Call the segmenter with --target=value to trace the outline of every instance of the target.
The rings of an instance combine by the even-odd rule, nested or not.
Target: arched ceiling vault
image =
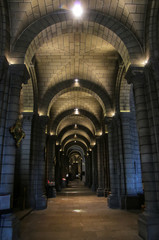
[[[72,116],[72,118],[79,118],[84,116],[84,117],[88,122],[88,120],[91,121],[94,127],[96,135],[97,134],[101,131],[101,124],[98,120],[95,115],[88,111],[83,109],[79,109],[79,114],[76,114],[74,110],[75,109],[69,109],[65,111],[64,111],[59,115],[58,115],[54,121],[50,120],[49,125],[50,128],[53,133],[57,132],[58,127],[59,123],[69,116]]]
[[[69,115],[65,117],[64,117],[58,125],[56,129],[56,132],[50,131],[50,133],[55,134],[58,136],[59,132],[60,132],[66,127],[70,125],[74,125],[75,127],[75,125],[79,126],[80,125],[84,126],[84,127],[89,129],[92,134],[95,135],[96,131],[96,129],[93,123],[90,119],[85,116],[79,115]]]
[[[86,138],[83,136],[79,134],[78,135],[77,133],[75,138],[73,133],[72,135],[67,136],[65,139],[64,138],[61,144],[62,147],[66,145],[64,144],[66,144],[71,141],[74,141],[75,144],[78,140],[79,141],[86,145],[88,149],[90,147],[90,143],[87,138]]]
[[[63,5],[60,4],[61,0],[43,1],[31,0],[23,2],[17,0],[18,4],[13,0],[7,0],[9,8],[11,31],[11,48],[10,61],[13,63],[25,63],[31,74],[32,86],[31,83],[23,89],[24,102],[23,107],[25,112],[32,109],[40,115],[49,115],[48,132],[57,136],[64,150],[80,148],[87,152],[89,146],[94,139],[101,132],[104,116],[112,117],[114,113],[115,107],[120,105],[122,109],[128,109],[128,103],[129,90],[123,76],[119,77],[120,67],[122,62],[126,71],[130,64],[142,65],[144,58],[144,34],[143,29],[145,25],[145,15],[148,0],[140,1],[140,6],[132,1],[128,0],[98,0],[90,1],[80,0],[85,10],[83,17],[79,20],[74,19],[70,11],[70,8],[74,2],[63,0]],[[74,141],[74,134],[79,135],[75,145]],[[79,114],[75,114],[74,109],[79,109]],[[74,128],[75,124],[79,126],[78,130]],[[116,93],[116,85],[118,85],[118,93]],[[78,78],[78,83],[73,81]]]
[[[58,115],[63,114],[61,113],[70,109],[80,109],[88,111],[94,115],[98,120],[99,122],[103,115],[103,113],[101,107],[97,100],[92,96],[89,94],[85,92],[80,91],[80,88],[79,91],[75,91],[67,92],[63,94],[57,99],[53,103],[50,110],[50,115],[53,123],[58,116]]]
[[[85,156],[87,154],[87,150],[88,150],[87,146],[81,141],[76,141],[76,142],[75,144],[74,140],[71,140],[67,142],[63,148],[65,154],[67,155],[67,154],[70,148],[71,149],[78,150],[78,149],[82,150],[83,153],[84,151]]]
[[[79,132],[77,131],[83,132],[88,136],[91,141],[95,140],[94,139],[94,136],[92,132],[86,127],[81,125],[77,125],[75,128],[75,125],[68,125],[68,126],[62,129],[58,134],[58,141],[60,141],[64,135],[70,131]]]
[[[48,111],[47,115],[49,115],[50,111],[51,108],[58,99],[58,98],[67,93],[72,94],[72,92],[74,92],[73,95],[77,95],[82,93],[86,97],[92,97],[92,100],[94,97],[94,101],[97,100],[97,101],[101,107],[104,115],[106,115],[106,107],[103,101],[102,96],[97,95],[97,91],[98,93],[97,89],[96,91],[97,85],[94,84],[94,91],[91,89],[87,87],[84,88],[83,85],[87,85],[85,84],[90,82],[87,80],[81,80],[81,78],[77,84],[74,80],[67,80],[61,84],[57,84],[59,85],[63,85],[63,87],[64,89],[56,93],[58,94],[54,95],[53,95],[54,89],[54,87],[48,90],[51,92],[50,96],[49,96],[48,91],[46,93],[44,97],[40,107],[39,106],[39,111],[45,113],[45,109],[48,109]],[[107,104],[109,111],[110,109],[109,103],[110,105],[110,100],[108,96],[107,98]],[[69,83],[69,87],[71,84],[72,86],[67,88],[67,81]],[[53,100],[49,101],[49,97],[51,97],[52,96],[53,96],[52,99]],[[103,96],[107,95],[107,93],[103,90],[104,93]],[[46,103],[50,103],[49,106],[50,107],[47,107]],[[56,85],[55,88],[57,92],[58,87]],[[81,83],[86,82],[83,84]],[[52,91],[50,90],[52,89]],[[82,98],[83,100],[83,97]]]
[[[124,25],[123,25],[121,21],[117,21],[113,16],[109,15],[105,15],[98,11],[89,10],[87,13],[83,18],[83,24],[85,20],[86,21],[90,21],[96,23],[94,24],[99,24],[103,27],[106,27],[108,31],[111,31],[115,37],[113,40],[112,44],[118,44],[113,46],[120,52],[120,44],[123,43],[123,47],[125,45],[128,50],[127,57],[127,61],[123,55],[123,51],[121,51],[121,55],[126,65],[129,57],[130,55],[130,62],[138,64],[137,63],[139,57],[138,53],[140,53],[141,55],[142,50],[141,46],[137,38],[134,33],[133,33],[131,28],[128,28]],[[35,37],[41,32],[48,27],[54,24],[61,23],[61,29],[65,26],[68,21],[69,24],[72,19],[72,24],[69,25],[74,27],[74,21],[72,16],[69,11],[64,12],[62,11],[58,11],[50,14],[48,14],[34,22],[26,28],[15,42],[13,46],[12,56],[15,60],[17,52],[21,52],[20,56],[18,57],[24,57],[27,50],[30,44]],[[106,36],[106,40],[111,42],[112,40],[113,39]],[[115,41],[115,38],[118,39],[118,41]],[[97,33],[97,35],[99,35],[100,36],[101,35]],[[93,32],[90,33],[93,34]],[[25,43],[24,41],[25,38]]]
[[[63,140],[67,137],[73,135],[74,137],[75,138],[79,136],[79,135],[85,137],[85,139],[87,139],[90,143],[91,145],[91,141],[93,144],[93,140],[89,137],[89,135],[83,131],[74,129],[73,129],[71,130],[70,130],[66,132],[65,131],[65,135],[64,133],[62,137],[60,140],[60,144],[62,144]]]
[[[66,152],[65,150],[66,155],[69,156],[73,153],[75,152],[76,154],[76,152],[81,154],[82,158],[83,157],[85,153],[83,148],[81,146],[77,145],[73,145],[69,147],[68,147]]]

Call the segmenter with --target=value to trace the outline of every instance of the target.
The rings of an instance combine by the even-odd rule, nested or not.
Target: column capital
[[[104,119],[104,123],[106,124],[110,124],[113,119],[113,117],[107,117],[107,115]]]
[[[126,81],[127,79],[128,84],[132,84],[131,83],[135,84],[140,82],[144,82],[145,79],[144,70],[146,68],[137,66],[130,65],[125,76]]]
[[[29,80],[30,76],[27,69],[25,64],[13,64],[9,66],[11,67],[10,68],[12,76],[16,76],[15,77],[20,79],[21,81],[21,83],[27,84],[28,80]]]
[[[48,122],[49,118],[50,117],[44,115],[42,116],[37,116],[39,117],[40,127],[45,128]]]
[[[34,114],[33,116],[33,120],[39,127],[44,128],[45,128],[48,122],[49,118],[49,117],[45,115],[39,116],[38,114]]]

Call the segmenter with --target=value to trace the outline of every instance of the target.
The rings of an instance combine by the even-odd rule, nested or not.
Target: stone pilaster
[[[126,75],[126,79],[128,80],[128,83],[132,83],[133,85],[135,101],[136,113],[137,125],[139,138],[140,152],[141,156],[142,172],[142,178],[144,186],[145,201],[146,207],[145,212],[139,216],[139,234],[143,239],[148,240],[157,240],[159,237],[159,201],[156,187],[158,184],[158,174],[156,174],[156,165],[154,161],[156,161],[153,148],[152,141],[153,140],[152,136],[151,127],[150,129],[152,118],[149,122],[149,107],[146,100],[150,97],[147,91],[147,85],[150,87],[151,82],[147,82],[147,78],[145,77],[145,73],[143,68],[138,67],[130,66]]]
[[[32,203],[32,207],[34,207],[37,209],[45,209],[47,206],[46,191],[45,186],[46,182],[45,177],[45,168],[46,164],[45,157],[45,152],[46,138],[45,131],[48,120],[48,116],[43,116],[35,115],[33,116],[32,129],[32,148],[31,157],[32,155],[31,162],[32,167],[31,174],[31,179],[32,177],[31,183],[32,189],[31,193]]]
[[[2,215],[1,216],[1,231],[2,231],[1,235],[6,239],[18,239],[18,221],[15,216],[11,213],[13,193],[14,179],[15,160],[16,152],[16,147],[15,142],[12,136],[9,131],[9,128],[14,125],[19,116],[19,110],[20,94],[22,83],[27,83],[29,76],[26,68],[24,64],[18,65],[13,65],[7,66],[5,61],[4,65],[1,69],[1,79],[0,84],[2,93],[0,102],[1,108],[1,119],[0,126],[1,134],[0,138],[1,150],[0,171],[1,175],[0,192],[0,196],[1,208]]]
[[[96,138],[97,144],[97,161],[98,177],[98,181],[97,196],[99,197],[104,196],[104,175],[103,160],[103,137],[101,136]]]

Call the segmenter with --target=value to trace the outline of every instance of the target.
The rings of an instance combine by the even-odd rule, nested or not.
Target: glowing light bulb
[[[74,113],[77,114],[79,114],[79,110],[76,108],[75,110],[74,108]]]
[[[72,9],[72,11],[75,17],[77,17],[77,18],[82,16],[83,12],[83,10],[80,3],[78,2],[76,2]]]

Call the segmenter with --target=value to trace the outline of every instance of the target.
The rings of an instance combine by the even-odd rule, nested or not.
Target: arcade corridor
[[[142,240],[138,235],[137,225],[137,221],[138,211],[132,211],[112,210],[106,206],[105,198],[97,198],[93,192],[78,181],[73,181],[75,182],[70,183],[68,188],[62,190],[61,194],[58,194],[57,198],[49,199],[48,208],[45,210],[39,211],[35,211],[21,221],[21,239],[26,240],[43,240],[45,239],[50,240],[54,239],[55,240]]]
[[[140,237],[144,240],[159,240],[159,0],[0,0],[0,240],[50,239],[56,236],[56,240],[65,239],[109,239],[136,240]],[[28,208],[34,211],[22,221],[22,227],[20,227],[17,212],[27,211]],[[66,189],[67,181],[80,180],[85,187],[76,187]],[[73,196],[72,190],[81,190],[78,196]],[[128,211],[142,211],[139,215]],[[19,230],[23,236],[19,239]]]

